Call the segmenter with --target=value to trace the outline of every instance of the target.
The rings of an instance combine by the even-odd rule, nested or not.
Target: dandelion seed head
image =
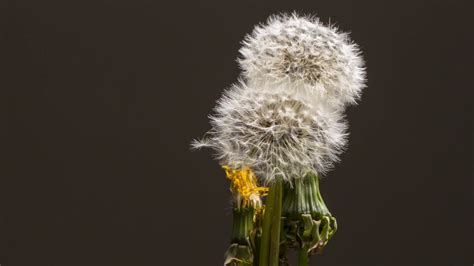
[[[289,90],[309,90],[318,101],[324,100],[334,106],[338,107],[356,103],[365,84],[365,73],[364,64],[358,46],[350,40],[348,34],[341,32],[333,25],[323,25],[318,18],[309,16],[300,16],[294,13],[271,16],[265,24],[256,26],[252,33],[247,36],[240,51],[241,56],[238,61],[243,71],[242,75],[252,85],[259,87],[263,84],[282,85]]]
[[[341,112],[320,105],[316,108],[292,94],[287,92],[280,92],[276,93],[270,89],[248,87],[243,83],[239,83],[227,90],[219,101],[215,109],[215,113],[211,118],[212,129],[208,132],[203,140],[193,143],[194,147],[209,147],[214,149],[217,158],[222,165],[227,165],[234,169],[250,167],[257,177],[265,183],[270,183],[278,176],[289,182],[296,178],[300,178],[309,173],[324,174],[331,168],[346,144],[346,125]]]

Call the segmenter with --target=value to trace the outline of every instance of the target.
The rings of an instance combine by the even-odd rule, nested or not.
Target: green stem
[[[303,248],[300,248],[298,254],[298,266],[305,266],[309,265],[309,258],[307,250]]]
[[[279,262],[280,234],[281,228],[282,206],[282,202],[283,186],[281,178],[277,178],[274,185],[275,192],[274,201],[274,207],[272,215],[272,219],[270,240],[270,244],[269,265],[272,266],[278,266]]]
[[[254,261],[253,249],[252,245],[253,241],[253,219],[255,211],[253,207],[244,207],[240,208],[234,208],[233,213],[233,224],[231,238],[231,243],[225,254],[225,260],[224,265],[242,265],[251,266]]]
[[[265,210],[262,227],[262,235],[260,245],[259,262],[259,266],[277,266],[279,261],[280,228],[281,226],[282,188],[282,180],[279,177],[271,186],[268,194],[266,198]]]

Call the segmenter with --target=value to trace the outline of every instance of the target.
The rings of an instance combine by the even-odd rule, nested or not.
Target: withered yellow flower
[[[245,167],[239,170],[232,169],[228,166],[223,166],[224,171],[225,170],[227,178],[232,182],[231,189],[233,193],[237,194],[238,197],[240,197],[243,207],[251,205],[255,207],[260,207],[262,203],[261,202],[261,197],[266,195],[268,192],[268,187],[259,187],[257,184],[257,178],[249,167]]]

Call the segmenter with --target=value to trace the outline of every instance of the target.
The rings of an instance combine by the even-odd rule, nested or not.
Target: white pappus
[[[207,133],[204,139],[193,143],[193,148],[209,147],[215,150],[217,158],[222,165],[227,165],[234,169],[250,167],[262,182],[269,184],[277,177],[281,177],[286,181],[290,182],[294,179],[303,177],[308,173],[324,174],[331,168],[346,144],[346,125],[342,112],[322,105],[311,105],[288,92],[281,91],[277,92],[270,87],[252,87],[240,82],[226,91],[215,108],[215,113],[211,118],[212,129]]]
[[[307,90],[319,102],[323,102],[336,108],[342,108],[348,104],[355,104],[359,98],[362,90],[365,86],[365,72],[364,63],[357,45],[350,40],[348,34],[339,31],[335,26],[322,24],[318,18],[310,16],[300,16],[294,13],[271,16],[266,23],[256,26],[252,33],[247,35],[240,50],[241,56],[238,61],[243,71],[242,75],[249,85],[258,87],[267,84],[292,90],[302,91]]]

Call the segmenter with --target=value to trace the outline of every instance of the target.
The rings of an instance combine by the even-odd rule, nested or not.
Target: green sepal
[[[315,220],[308,214],[303,214],[302,217],[303,225],[302,232],[299,236],[301,243],[301,248],[307,250],[308,254],[311,254],[319,252],[327,245],[329,241],[335,233],[337,229],[337,225],[335,217],[330,216],[324,216],[319,220]]]
[[[226,259],[225,260],[224,265],[252,265],[254,259],[252,250],[251,249],[249,245],[241,245],[237,243],[232,243],[229,247],[225,254]]]
[[[233,221],[231,237],[231,243],[225,254],[225,261],[224,265],[252,265],[255,260],[254,251],[258,249],[260,234],[259,224],[261,219],[260,214],[255,208],[251,206],[245,207],[235,207],[233,210]]]

